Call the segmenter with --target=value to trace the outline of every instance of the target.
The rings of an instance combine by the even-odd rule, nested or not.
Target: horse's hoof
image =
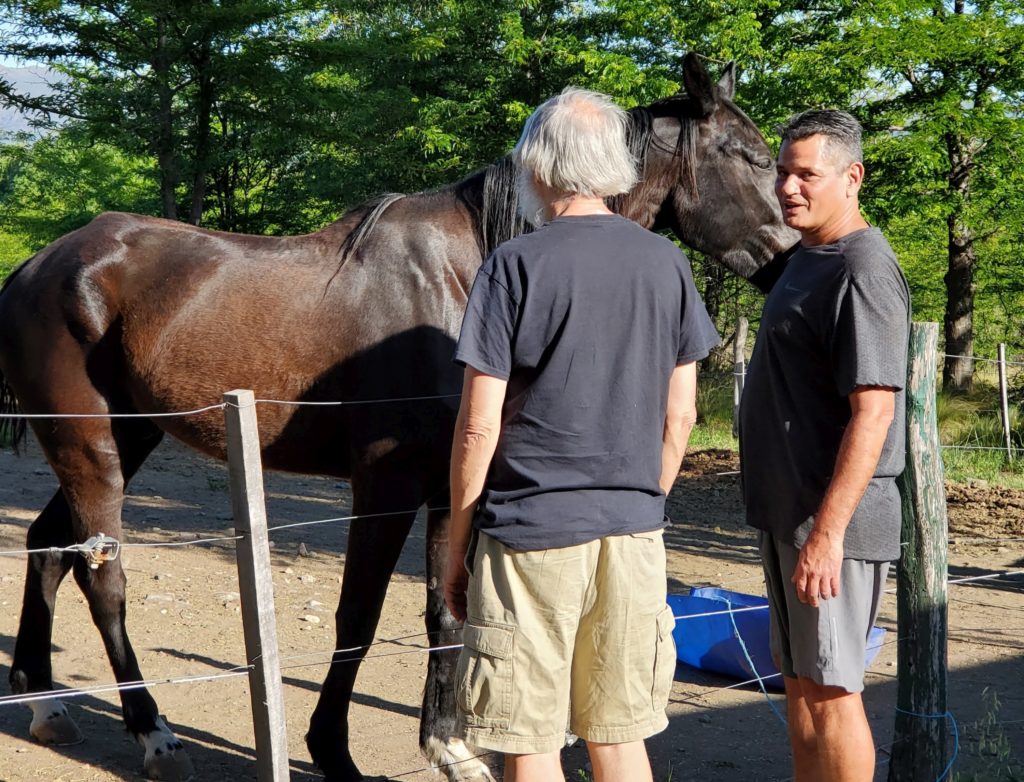
[[[42,744],[71,745],[80,743],[85,739],[75,723],[70,717],[64,704],[57,700],[46,700],[34,702],[29,704],[33,712],[33,717],[30,727],[30,733],[33,738]]]
[[[370,782],[358,769],[347,750],[347,740],[328,731],[322,731],[313,726],[317,719],[314,713],[310,728],[305,737],[307,748],[314,763],[324,774],[325,782]]]
[[[165,782],[187,782],[195,776],[194,767],[182,743],[166,725],[162,718],[157,718],[156,729],[147,734],[140,734],[138,738],[145,748],[144,773],[148,778]]]
[[[452,737],[445,742],[436,737],[429,737],[423,749],[424,754],[435,770],[444,775],[448,782],[495,782],[490,770],[480,757],[484,753],[467,744],[460,739]]]

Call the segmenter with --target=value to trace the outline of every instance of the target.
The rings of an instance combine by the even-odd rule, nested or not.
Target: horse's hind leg
[[[142,419],[79,419],[61,422],[58,428],[40,428],[39,439],[61,483],[70,511],[71,536],[76,544],[102,533],[119,541],[122,537],[121,514],[124,491],[128,481],[162,437],[162,433],[150,422]],[[125,578],[120,559],[108,561],[93,569],[83,556],[71,559],[75,578],[86,597],[94,623],[99,631],[116,679],[119,683],[136,682],[143,679],[125,627]],[[120,691],[123,715],[127,729],[145,746],[145,772],[152,777],[165,780],[184,780],[193,776],[192,764],[182,746],[160,718],[155,701],[145,688]]]
[[[52,625],[57,589],[70,569],[77,554],[45,551],[28,555],[23,603],[10,677],[12,691],[17,694],[39,693],[52,691],[51,643]],[[27,546],[30,550],[66,547],[74,542],[71,525],[71,514],[62,491],[58,490],[30,527],[27,536]],[[53,698],[29,702],[33,715],[30,734],[40,742],[62,745],[78,743],[83,737],[62,702]]]
[[[306,740],[312,759],[324,771],[327,782],[355,782],[364,778],[352,760],[348,745],[348,712],[357,671],[376,630],[389,581],[422,499],[416,481],[400,470],[383,474],[379,471],[372,475],[353,476],[353,512],[370,517],[354,519],[350,524],[341,595],[336,615],[336,650],[354,650],[350,652],[336,651],[311,720]]]
[[[430,653],[421,714],[420,747],[427,759],[452,782],[494,782],[487,765],[476,757],[478,753],[456,736],[455,670],[459,654],[458,648]],[[443,579],[447,561],[450,512],[445,506],[429,509],[426,545],[427,580],[427,599],[425,621],[431,647],[445,647],[462,643],[458,624],[446,607],[443,592]],[[431,501],[431,505],[448,506],[448,500],[447,496]]]

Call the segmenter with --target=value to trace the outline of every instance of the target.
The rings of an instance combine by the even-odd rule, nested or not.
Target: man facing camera
[[[860,124],[846,112],[828,110],[800,113],[783,130],[775,190],[787,225],[801,232],[800,245],[766,299],[741,403],[740,436],[743,489],[748,523],[760,530],[760,548],[769,599],[772,649],[784,677],[794,770],[796,782],[868,782],[875,768],[874,746],[861,699],[867,638],[878,611],[890,562],[899,558],[900,502],[895,480],[904,468],[904,401],[910,304],[907,284],[887,240],[859,212],[859,191],[864,177]]]

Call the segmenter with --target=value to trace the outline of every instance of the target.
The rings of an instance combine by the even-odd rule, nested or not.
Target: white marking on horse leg
[[[163,719],[158,717],[156,721],[156,729],[147,734],[138,734],[138,741],[145,747],[144,771],[147,777],[165,782],[185,782],[193,778],[195,772],[191,761],[182,743],[167,726]]]
[[[436,772],[443,773],[449,782],[496,782],[486,764],[476,756],[482,753],[460,739],[452,737],[445,742],[436,737],[429,737],[424,752],[428,761]]]
[[[77,744],[84,740],[82,733],[69,715],[66,706],[60,701],[56,699],[46,699],[28,703],[33,715],[30,727],[30,735],[42,744],[68,745]]]

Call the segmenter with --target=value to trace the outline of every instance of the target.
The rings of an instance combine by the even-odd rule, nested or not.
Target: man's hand
[[[828,599],[840,595],[840,579],[843,556],[843,536],[831,533],[812,531],[800,550],[792,581],[795,585],[798,599],[817,608],[819,599]]]
[[[455,619],[461,623],[466,620],[467,606],[466,590],[468,585],[469,575],[464,563],[464,553],[450,551],[444,577],[443,590],[445,600],[449,610]]]

